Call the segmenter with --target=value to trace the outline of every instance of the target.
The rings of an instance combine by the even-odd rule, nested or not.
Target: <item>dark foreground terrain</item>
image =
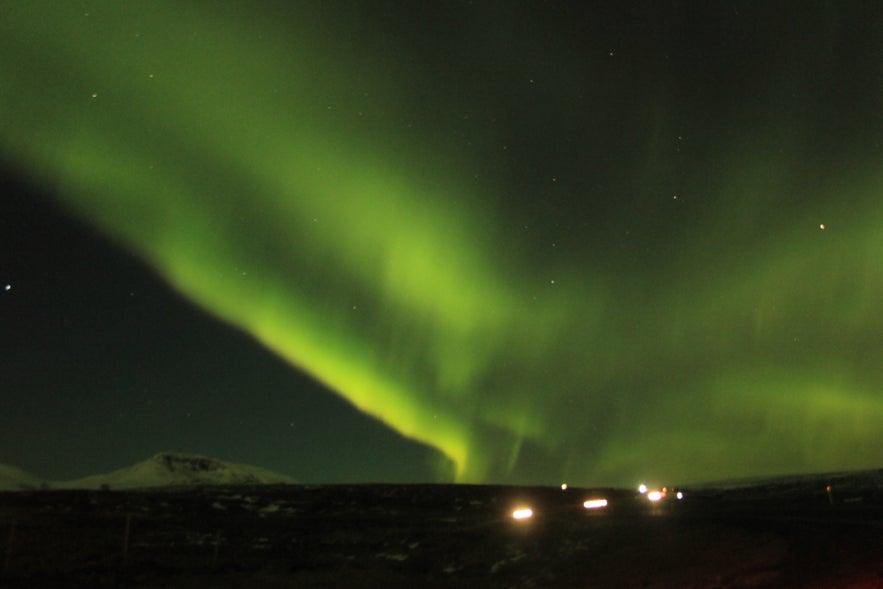
[[[685,489],[682,501],[671,491],[658,503],[632,491],[460,485],[393,485],[210,487],[151,491],[33,491],[0,493],[1,587],[355,587],[883,587],[883,491],[879,485],[880,471],[856,475],[751,485],[736,489]],[[518,521],[511,516],[516,507],[532,507],[534,517]],[[606,508],[583,509],[585,499],[607,498]]]

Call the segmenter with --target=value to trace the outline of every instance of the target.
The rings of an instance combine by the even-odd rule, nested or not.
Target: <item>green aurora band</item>
[[[644,221],[640,229],[666,236],[664,249],[635,263],[630,249],[614,261],[587,254],[598,243],[572,247],[546,264],[536,253],[546,238],[521,238],[509,229],[520,203],[491,193],[506,177],[479,178],[480,159],[459,154],[456,143],[435,126],[418,135],[401,122],[415,110],[408,66],[380,41],[369,47],[355,15],[338,23],[306,5],[297,21],[244,4],[199,11],[194,3],[118,2],[65,3],[30,1],[0,5],[0,156],[52,190],[72,212],[151,264],[173,287],[213,315],[237,327],[365,412],[410,438],[432,446],[453,463],[456,481],[631,483],[640,477],[685,481],[726,476],[880,466],[883,368],[883,170],[871,160],[840,167],[808,190],[819,196],[780,215],[772,197],[798,182],[803,170],[779,154],[805,142],[808,124],[796,117],[766,136],[763,120],[722,139],[720,172],[704,186],[723,206],[697,207],[675,225],[673,217]],[[667,164],[648,160],[634,163],[636,176],[648,181]],[[672,123],[661,114],[655,132]]]

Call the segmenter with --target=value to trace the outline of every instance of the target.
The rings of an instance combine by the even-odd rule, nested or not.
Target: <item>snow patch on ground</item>
[[[376,555],[379,558],[400,562],[406,561],[410,557],[406,554],[396,553],[380,553]]]

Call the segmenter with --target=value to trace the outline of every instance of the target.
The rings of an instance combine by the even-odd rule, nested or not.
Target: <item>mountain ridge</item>
[[[39,489],[130,489],[181,486],[227,485],[294,484],[298,481],[290,476],[257,466],[228,462],[198,454],[160,452],[143,461],[109,472],[65,481],[44,480],[17,467],[9,465],[0,465],[0,490],[10,491]]]

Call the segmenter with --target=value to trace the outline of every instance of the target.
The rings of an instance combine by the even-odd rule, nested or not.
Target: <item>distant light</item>
[[[586,500],[583,505],[585,509],[594,509],[603,508],[608,505],[608,501],[605,499],[593,499],[591,500]]]
[[[569,488],[568,487],[567,483],[562,483],[561,486],[561,490],[565,491]]]
[[[679,491],[677,491],[676,496],[677,500],[682,500],[684,496],[683,492]]]
[[[644,494],[647,492],[647,486],[644,484],[640,484],[638,488],[639,492],[639,493]]]
[[[517,520],[522,520],[531,518],[533,515],[532,509],[528,508],[519,508],[512,513],[512,517]]]
[[[661,500],[663,496],[662,492],[660,491],[650,491],[647,495],[648,500],[652,502],[656,502]]]
[[[9,291],[12,289],[12,285],[11,284],[7,284],[4,286],[4,290],[8,292]]]
[[[825,230],[826,227],[824,223],[821,223],[819,226],[820,230]]]

